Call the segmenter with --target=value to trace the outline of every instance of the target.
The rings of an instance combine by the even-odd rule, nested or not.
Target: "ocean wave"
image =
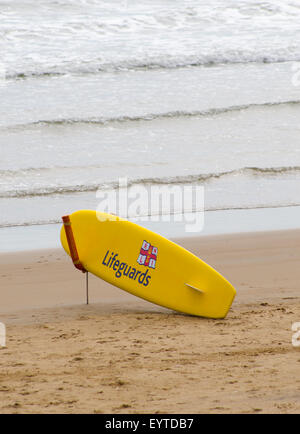
[[[200,2],[196,0],[164,2],[113,0],[38,0],[15,0],[12,7],[11,0],[1,0],[1,16],[2,34],[6,47],[1,60],[5,65],[8,79],[25,79],[31,77],[44,77],[68,74],[91,74],[114,71],[148,69],[166,69],[184,67],[244,63],[272,63],[292,61],[300,61],[300,50],[297,41],[300,13],[300,8],[295,0],[278,1],[274,0],[259,2],[255,0],[215,0],[211,2]]]
[[[128,179],[127,183],[127,187],[139,186],[160,185],[196,184],[207,183],[223,177],[252,176],[277,176],[293,174],[300,174],[300,166],[281,167],[249,167],[214,173],[206,173],[182,176],[166,177],[152,177],[146,178]],[[55,195],[66,195],[89,192],[92,193],[100,190],[104,191],[118,189],[120,186],[118,181],[112,181],[103,183],[94,183],[58,186],[40,187],[9,190],[0,191],[0,198],[20,198]],[[11,176],[14,171],[9,171],[1,170],[0,176],[7,175]],[[20,174],[16,170],[15,174]],[[39,169],[32,169],[38,171]],[[33,170],[28,168],[29,171]]]
[[[38,126],[66,126],[76,124],[84,124],[107,125],[116,123],[120,123],[159,120],[177,118],[202,117],[216,116],[232,112],[237,112],[254,108],[271,107],[286,105],[300,105],[300,100],[289,100],[287,101],[269,102],[248,104],[217,108],[213,108],[205,110],[198,110],[190,111],[178,110],[161,113],[151,113],[142,115],[132,116],[104,117],[74,118],[48,119],[25,123],[6,126],[1,126],[0,129],[23,129]]]
[[[205,213],[207,212],[222,211],[245,210],[252,210],[276,208],[291,208],[300,207],[300,201],[287,204],[279,204],[275,203],[256,205],[232,206],[212,207],[204,209]],[[0,229],[19,227],[39,226],[48,225],[55,225],[62,224],[61,218],[43,219],[34,219],[27,221],[4,222],[0,222]],[[137,223],[139,218],[151,217],[158,216],[166,216],[168,215],[173,216],[182,214],[182,210],[176,210],[172,212],[168,211],[166,212],[160,211],[156,214],[152,213],[151,214],[147,213],[135,215],[124,217]],[[202,208],[200,209],[193,209],[185,211],[184,210],[184,214],[191,213],[203,212]]]
[[[135,59],[124,59],[118,62],[109,61],[103,62],[100,61],[86,62],[78,66],[78,61],[73,65],[53,65],[49,66],[45,65],[35,66],[35,69],[30,69],[26,71],[7,71],[5,77],[8,80],[17,80],[58,77],[69,75],[78,75],[82,76],[89,75],[95,75],[101,73],[119,72],[149,70],[170,69],[200,67],[209,67],[221,65],[248,64],[254,63],[259,64],[266,64],[292,62],[300,62],[300,53],[288,47],[288,49],[272,53],[258,53],[256,52],[250,53],[238,51],[221,55],[220,54],[184,56],[169,56],[166,54],[160,57],[141,58]]]

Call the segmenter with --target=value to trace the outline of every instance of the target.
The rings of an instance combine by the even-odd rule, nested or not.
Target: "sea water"
[[[118,188],[119,177],[126,178],[129,186],[174,185],[180,184],[204,187],[206,211],[258,209],[300,206],[300,3],[295,0],[272,0],[260,2],[253,0],[150,0],[0,0],[0,227],[56,223],[62,215],[79,209],[99,207],[96,191],[111,191]]]

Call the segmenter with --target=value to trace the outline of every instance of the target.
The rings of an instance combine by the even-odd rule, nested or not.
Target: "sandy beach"
[[[237,288],[237,296],[225,320],[211,320],[183,315],[148,303],[109,285],[90,275],[90,305],[85,304],[85,276],[74,269],[70,260],[62,250],[46,250],[5,254],[0,255],[0,321],[6,325],[7,337],[6,348],[0,348],[0,413],[300,413],[299,379],[300,357],[299,347],[292,347],[291,323],[300,321],[299,288],[300,277],[299,258],[300,230],[188,238],[177,240],[223,274]]]
[[[299,36],[300,8],[294,0],[259,2],[255,0],[167,1],[119,1],[2,0],[0,14],[0,413],[198,414],[203,413],[300,413],[300,350],[292,326],[300,322],[300,200],[299,196],[300,172],[299,122],[300,112],[300,51]],[[89,304],[86,304],[85,275],[75,269],[60,243],[61,216],[73,214],[77,210],[96,210],[116,214],[175,241],[194,253],[222,274],[238,291],[226,318],[215,320],[184,315],[144,301],[89,275]],[[179,260],[164,256],[166,263],[160,270],[172,271],[172,282],[167,285],[174,303],[182,302],[175,292]],[[115,258],[124,274],[132,239],[115,233],[108,250],[116,256],[117,239],[124,248],[124,264]],[[90,254],[106,244],[91,231],[83,234]],[[194,283],[193,271],[182,261],[190,291],[207,291],[209,286]],[[139,265],[153,254],[149,270],[155,265],[157,250],[148,250],[148,239],[147,255],[139,254]],[[127,267],[128,277],[137,283],[143,272],[132,274]],[[158,285],[166,281],[156,274]]]

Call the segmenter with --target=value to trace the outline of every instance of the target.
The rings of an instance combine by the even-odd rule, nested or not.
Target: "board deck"
[[[212,318],[224,318],[227,314],[235,296],[236,292],[232,285],[214,269],[193,254],[182,247],[156,233],[116,216],[89,210],[83,210],[72,213],[69,217],[80,262],[86,270],[112,284],[134,295],[164,307],[188,314]],[[70,255],[69,247],[64,227],[61,229],[61,241],[64,249]]]

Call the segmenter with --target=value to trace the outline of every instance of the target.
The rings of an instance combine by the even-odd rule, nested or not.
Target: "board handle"
[[[73,233],[70,218],[70,216],[68,215],[62,217],[63,222],[66,236],[72,260],[75,267],[84,273],[87,271],[83,266],[81,262],[80,261],[75,241]]]

